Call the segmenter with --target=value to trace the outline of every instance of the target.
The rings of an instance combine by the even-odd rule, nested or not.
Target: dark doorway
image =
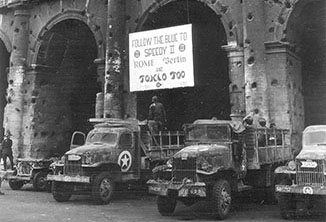
[[[37,74],[36,81],[36,89],[34,93],[36,98],[35,105],[36,120],[34,137],[43,141],[47,139],[47,149],[57,149],[52,152],[64,153],[69,147],[70,139],[73,131],[78,130],[87,133],[92,127],[88,120],[94,116],[95,110],[95,103],[96,93],[102,90],[97,80],[97,74],[96,67],[93,61],[97,56],[97,45],[93,34],[86,24],[78,20],[69,19],[61,22],[55,25],[49,30],[45,34],[42,39],[43,42],[39,50],[36,64],[45,66],[46,71]]]
[[[302,76],[304,100],[305,118],[305,126],[317,124],[326,124],[326,61],[326,2],[324,1],[316,1],[305,6],[300,17],[302,29],[301,38],[301,45],[302,49],[301,53],[302,67]]]
[[[197,119],[208,118],[229,119],[230,111],[230,107],[229,92],[228,88],[230,83],[228,73],[228,61],[226,52],[222,50],[221,46],[226,44],[226,36],[224,28],[218,15],[210,8],[202,2],[194,0],[182,0],[178,1],[174,1],[163,6],[149,15],[140,31],[143,31],[192,23],[193,27],[193,34],[194,72],[195,86],[193,87],[171,89],[139,92],[137,94],[137,110],[138,118],[142,120],[147,118],[149,106],[153,95],[157,95],[166,108],[167,114],[167,127],[171,130],[177,130],[181,129],[182,124],[192,122]]]
[[[9,66],[9,57],[10,57],[9,53],[6,48],[3,42],[3,41],[0,40],[0,141],[2,141],[4,132],[3,131],[4,111],[4,109],[7,103],[6,102],[6,91],[8,86],[7,73],[7,69]]]

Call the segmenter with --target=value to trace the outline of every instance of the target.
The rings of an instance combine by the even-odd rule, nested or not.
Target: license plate
[[[161,188],[159,187],[153,186],[151,186],[148,188],[152,191],[156,192],[160,192],[161,190]]]

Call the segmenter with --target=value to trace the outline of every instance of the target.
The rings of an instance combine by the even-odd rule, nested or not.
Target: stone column
[[[125,44],[126,32],[125,28],[126,16],[126,0],[108,0],[108,9],[107,32],[106,37],[107,42],[106,44],[105,73],[104,96],[104,117],[119,118],[123,118],[123,103],[122,99],[123,83],[123,73],[124,75],[123,65],[125,58]]]
[[[304,100],[302,92],[302,84],[301,61],[298,55],[292,52],[289,43],[281,42],[265,42],[266,52],[266,66],[268,81],[270,83],[269,92],[270,114],[270,122],[275,123],[277,127],[287,129],[289,129],[291,133],[291,143],[294,150],[301,147],[302,132],[304,129]]]
[[[246,112],[245,102],[244,81],[244,56],[243,49],[236,46],[231,46],[227,45],[222,47],[223,49],[227,51],[229,60],[229,77],[231,82],[229,88],[230,98],[231,110],[231,114],[244,116]]]
[[[99,82],[101,84],[102,92],[98,92],[96,95],[96,99],[95,114],[95,118],[103,118],[104,116],[104,94],[105,76],[105,59],[103,58],[97,58],[99,59],[95,59],[94,62],[97,66],[97,77],[98,75],[97,82]]]
[[[265,39],[265,10],[264,8],[265,2],[261,1],[243,0],[243,29],[244,59],[245,87],[246,109],[247,114],[254,111],[254,121],[261,117],[265,118],[269,123],[268,90],[265,67],[265,49],[264,45]]]
[[[8,78],[7,101],[7,105],[5,109],[5,116],[4,125],[5,131],[9,131],[12,135],[13,145],[13,149],[14,157],[19,156],[23,147],[23,125],[24,103],[24,82],[27,64],[27,58],[29,39],[29,19],[30,15],[29,10],[23,9],[16,9],[14,15],[13,33],[12,46],[13,47],[10,60],[10,66]]]

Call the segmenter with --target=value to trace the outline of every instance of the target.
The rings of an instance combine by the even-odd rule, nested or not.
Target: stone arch
[[[225,5],[219,1],[209,0],[193,0],[195,1],[202,2],[208,6],[211,10],[213,10],[220,19],[224,27],[225,33],[226,31],[227,41],[228,45],[237,46],[242,42],[241,36],[240,32],[242,31],[234,24],[233,23],[235,22],[232,17],[232,15],[227,5]],[[143,25],[146,21],[149,15],[155,11],[159,8],[169,3],[176,1],[177,0],[157,0],[147,6],[139,20],[136,27],[134,31],[139,31]]]
[[[58,14],[48,21],[44,26],[39,33],[35,42],[34,46],[32,47],[36,53],[31,57],[31,61],[30,64],[36,64],[39,49],[42,43],[42,39],[47,31],[49,30],[57,24],[65,20],[69,19],[73,19],[78,20],[86,24],[92,32],[96,41],[97,45],[97,57],[100,58],[104,58],[105,56],[105,38],[103,37],[103,33],[98,29],[99,25],[96,24],[92,22],[89,18],[85,16],[83,12],[79,11],[73,11],[69,10],[62,13]]]
[[[194,71],[195,87],[182,87],[170,89],[159,89],[152,91],[137,92],[136,98],[137,118],[141,120],[145,119],[148,115],[148,106],[151,101],[151,97],[154,94],[158,96],[160,101],[165,105],[167,112],[167,128],[173,130],[180,130],[182,125],[187,122],[191,122],[199,118],[209,118],[216,117],[220,119],[229,119],[231,110],[229,90],[230,79],[229,74],[229,66],[227,52],[221,47],[229,44],[236,45],[234,38],[238,35],[230,35],[226,29],[226,23],[221,20],[222,15],[218,11],[218,4],[212,4],[213,1],[185,0],[178,1],[172,0],[164,0],[160,1],[156,1],[147,7],[144,13],[139,20],[135,31],[143,31],[193,23],[193,39]],[[224,9],[226,15],[228,10]],[[235,29],[234,24],[231,29]],[[189,3],[186,8],[184,6]],[[189,12],[187,9],[189,5]]]
[[[9,53],[12,51],[12,46],[10,41],[8,37],[4,31],[0,30],[0,41],[1,39],[4,44],[6,48]]]
[[[293,81],[292,86],[302,96],[303,100],[301,106],[304,111],[304,126],[316,124],[326,124],[326,114],[322,111],[326,109],[326,89],[325,85],[326,79],[326,67],[325,63],[326,55],[326,21],[326,3],[322,0],[317,1],[309,0],[300,0],[291,6],[286,17],[282,33],[278,33],[284,42],[285,41],[289,43],[290,48],[301,61],[294,64],[293,59],[289,59],[289,66],[296,67],[296,72],[292,75],[301,81]]]
[[[280,11],[277,17],[277,22],[275,22],[275,34],[276,40],[283,41],[291,42],[293,39],[290,37],[291,33],[289,33],[289,27],[295,23],[296,22],[296,18],[298,18],[305,6],[316,0],[300,0],[296,1],[288,2],[288,4],[283,4],[283,6]]]
[[[96,65],[94,61],[99,55],[102,56],[103,52],[99,53],[98,40],[89,25],[79,15],[73,16],[68,13],[65,17],[60,16],[47,24],[40,33],[35,57],[33,59],[33,67],[36,67],[29,76],[33,76],[32,80],[28,82],[31,97],[28,99],[33,113],[33,118],[31,123],[32,127],[26,130],[31,135],[32,141],[31,152],[30,156],[36,158],[53,155],[56,153],[62,154],[69,149],[69,144],[71,137],[73,131],[79,130],[87,133],[92,127],[88,120],[94,116],[96,94],[101,90],[101,86],[98,80],[97,69]]]

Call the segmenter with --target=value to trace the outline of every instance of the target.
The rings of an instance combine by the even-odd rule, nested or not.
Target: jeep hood
[[[95,153],[99,154],[102,153],[111,153],[111,151],[115,148],[113,147],[115,146],[106,144],[100,143],[96,143],[92,144],[89,144],[81,146],[78,147],[71,150],[65,153],[68,154],[83,154],[88,153],[91,155]]]
[[[325,159],[326,161],[326,145],[313,145],[311,146],[305,146],[300,152],[297,156],[296,158],[299,159]]]

